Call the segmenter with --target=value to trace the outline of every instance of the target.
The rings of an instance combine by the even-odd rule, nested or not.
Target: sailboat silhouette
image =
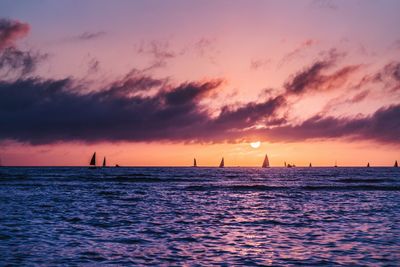
[[[193,163],[193,167],[197,167],[197,163],[196,158],[194,158]]]
[[[95,169],[96,167],[96,153],[95,151],[90,161],[89,166],[90,164],[89,169]]]
[[[220,163],[219,168],[224,168],[224,159],[223,157]]]
[[[398,163],[396,159],[394,166],[394,167],[398,167]]]
[[[267,155],[266,153],[262,166],[262,168],[269,168],[270,167],[269,164],[269,160]]]
[[[368,161],[367,167],[370,167],[370,163]]]
[[[311,161],[309,164],[309,167],[312,167]]]
[[[104,157],[102,167],[106,167],[106,157]]]

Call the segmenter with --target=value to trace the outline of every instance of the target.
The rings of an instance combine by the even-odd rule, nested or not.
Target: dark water
[[[400,168],[273,168],[269,169],[247,168],[111,168],[92,171],[85,168],[0,168],[0,266],[11,265],[128,265],[176,266],[187,265],[220,265],[224,266],[241,265],[310,266],[343,265],[400,266]]]

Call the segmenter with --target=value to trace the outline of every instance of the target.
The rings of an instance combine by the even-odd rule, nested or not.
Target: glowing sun
[[[260,141],[255,141],[257,142],[252,142],[251,141],[250,146],[255,149],[260,147],[261,143]]]

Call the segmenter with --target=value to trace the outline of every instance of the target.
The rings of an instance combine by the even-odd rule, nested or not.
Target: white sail
[[[266,153],[262,166],[262,168],[266,168],[270,167],[269,162],[269,160],[267,155]]]

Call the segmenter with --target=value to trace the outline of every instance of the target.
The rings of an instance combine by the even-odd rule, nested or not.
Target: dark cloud
[[[164,140],[177,141],[223,141],[243,137],[238,134],[243,128],[252,126],[256,122],[273,116],[284,101],[283,98],[268,99],[261,103],[248,103],[235,109],[224,107],[219,115],[213,119],[201,105],[202,100],[218,88],[222,81],[216,80],[201,82],[191,82],[183,83],[175,87],[168,85],[161,88],[154,95],[145,96],[126,93],[130,91],[135,92],[144,88],[161,85],[161,81],[148,77],[136,78],[114,83],[110,88],[101,91],[82,94],[77,93],[72,86],[73,82],[69,79],[59,80],[23,79],[13,82],[0,82],[0,139],[10,139],[37,144],[76,140],[88,142],[105,141],[160,141]]]
[[[0,77],[20,76],[24,76],[31,73],[35,70],[38,63],[48,57],[47,55],[41,54],[37,52],[31,51],[22,51],[14,47],[9,47],[0,52]]]
[[[345,84],[350,76],[352,74],[360,68],[360,65],[352,65],[341,68],[335,71],[325,75],[325,72],[333,68],[338,59],[343,55],[337,53],[335,50],[331,50],[331,51],[325,59],[316,61],[310,66],[292,76],[285,84],[284,86],[288,94],[295,94],[299,95],[306,92],[315,91],[326,91],[336,89]]]
[[[21,38],[27,35],[30,29],[29,25],[25,23],[20,22],[16,20],[2,19],[0,19],[0,51],[5,48],[14,46],[17,39]]]
[[[400,144],[400,105],[393,105],[391,106],[382,108],[378,110],[370,116],[351,118],[342,118],[315,116],[297,125],[280,126],[273,128],[258,131],[254,134],[265,136],[266,140],[275,141],[303,141],[313,139],[348,138],[366,140],[366,139],[384,143]]]

